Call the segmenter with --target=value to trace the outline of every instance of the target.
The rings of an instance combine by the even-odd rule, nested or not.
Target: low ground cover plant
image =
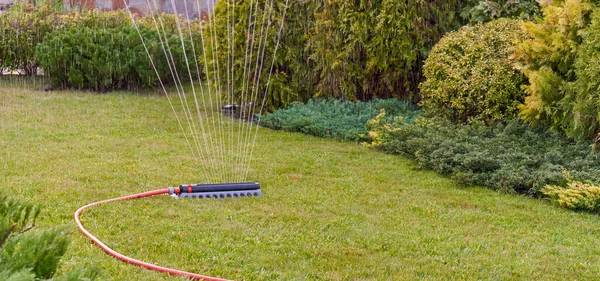
[[[280,109],[261,118],[261,125],[269,128],[295,132],[301,132],[315,136],[352,141],[366,141],[370,139],[365,126],[367,121],[378,115],[382,109],[387,112],[386,118],[393,118],[397,116],[402,116],[407,120],[414,120],[421,112],[410,104],[393,99],[383,100],[375,100],[368,102],[342,102],[331,99],[326,100],[311,100],[304,104],[294,104],[286,109]]]
[[[420,167],[434,170],[442,174],[448,175],[460,183],[470,185],[481,185],[497,190],[536,196],[541,195],[540,190],[547,185],[566,186],[570,179],[578,181],[600,183],[600,158],[590,152],[591,142],[576,142],[560,134],[554,133],[542,127],[534,128],[517,119],[505,122],[499,122],[492,126],[477,123],[466,125],[456,125],[447,120],[436,118],[420,118],[412,123],[397,117],[391,124],[383,113],[368,123],[369,133],[373,140],[368,146],[390,153],[406,155],[415,159]]]

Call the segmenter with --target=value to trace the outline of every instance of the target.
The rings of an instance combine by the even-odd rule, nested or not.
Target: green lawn
[[[502,194],[482,188],[457,186],[448,179],[427,171],[414,171],[410,160],[373,151],[355,143],[346,143],[260,128],[250,178],[261,183],[265,197],[227,200],[175,200],[166,195],[96,207],[85,213],[82,220],[89,230],[114,249],[126,255],[161,265],[206,275],[238,280],[596,280],[600,277],[600,216],[562,210],[538,199]],[[44,204],[38,229],[67,224],[73,241],[63,261],[63,268],[97,266],[108,280],[182,280],[126,264],[110,257],[75,230],[73,211],[89,202],[202,180],[200,162],[192,157],[165,98],[159,94],[47,92],[11,88],[5,85],[0,91],[0,188],[9,194]]]

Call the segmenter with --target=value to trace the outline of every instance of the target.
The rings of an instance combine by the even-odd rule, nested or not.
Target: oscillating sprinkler
[[[260,189],[260,184],[256,182],[244,182],[242,183],[234,183],[212,184],[192,184],[194,185],[187,184],[181,185],[177,188],[169,187],[169,194],[175,197],[184,198],[225,198],[246,197],[250,197],[254,196],[259,197],[263,195]]]

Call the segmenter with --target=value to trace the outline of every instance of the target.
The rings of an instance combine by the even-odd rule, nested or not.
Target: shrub
[[[309,42],[313,53],[311,57],[315,61],[320,77],[315,94],[319,97],[332,97],[348,100],[368,100],[374,97],[385,98],[393,97],[417,100],[417,86],[421,79],[421,67],[429,51],[445,32],[455,29],[458,25],[458,17],[456,13],[462,1],[454,0],[449,1],[377,0],[362,0],[356,1],[333,0],[323,1],[323,5],[316,13],[315,31],[311,34]]]
[[[373,139],[369,146],[390,153],[406,155],[415,158],[420,167],[431,169],[450,176],[458,182],[469,185],[481,185],[498,190],[539,196],[540,189],[547,185],[566,185],[568,180],[563,173],[568,172],[574,180],[600,182],[600,159],[589,152],[590,142],[575,142],[559,134],[551,132],[542,127],[532,128],[518,119],[505,122],[498,122],[492,126],[486,126],[478,122],[468,125],[455,125],[444,119],[419,118],[414,122],[407,122],[400,118],[391,123],[385,121],[384,117],[380,116],[368,123],[369,133]]]
[[[186,49],[183,49],[179,33],[165,32],[159,35],[159,31],[142,24],[138,26],[139,32],[130,21],[125,21],[123,12],[107,13],[103,16],[99,16],[94,12],[90,12],[90,18],[84,17],[74,19],[82,25],[73,26],[67,25],[56,32],[48,35],[36,48],[36,58],[49,76],[54,87],[85,89],[91,89],[97,91],[104,91],[123,88],[134,89],[141,87],[154,87],[160,84],[154,66],[164,84],[172,83],[178,79],[175,73],[179,73],[184,83],[189,76],[184,53],[192,54],[190,41],[186,38],[183,39]],[[191,65],[195,65],[194,57],[190,55],[187,60]],[[191,66],[192,77],[196,77],[196,68]],[[95,18],[104,16],[107,21]],[[143,36],[143,45],[139,35]],[[164,53],[168,50],[168,56]],[[170,67],[169,63],[175,64]],[[151,62],[148,55],[152,58]]]
[[[579,139],[596,137],[596,143],[600,142],[600,94],[598,91],[600,84],[600,9],[594,9],[593,18],[590,26],[581,32],[583,41],[578,50],[574,65],[576,80],[566,89],[564,97],[561,104],[567,114],[563,123],[568,134],[573,137]]]
[[[569,183],[567,187],[548,185],[541,190],[542,193],[561,206],[568,209],[600,213],[600,186],[574,181],[574,182]]]
[[[500,18],[510,18],[533,19],[540,14],[540,7],[537,0],[521,0],[517,1],[511,0],[498,0],[494,1],[490,0],[466,0],[463,8],[460,14],[464,21],[472,23],[485,22]]]
[[[511,58],[515,38],[524,38],[524,33],[520,30],[520,20],[500,19],[488,23],[462,27],[460,30],[446,34],[432,50],[424,66],[424,75],[426,79],[420,86],[422,99],[420,104],[427,110],[459,123],[463,123],[473,118],[478,118],[488,123],[515,116],[518,111],[518,105],[522,103],[525,95],[520,86],[526,81],[525,76],[513,68],[514,62]]]
[[[266,84],[271,61],[267,60],[261,71],[246,67],[247,62],[255,63],[260,45],[259,34],[266,34],[265,58],[271,58],[275,50],[280,21],[284,10],[282,2],[274,5],[273,11],[264,8],[267,1],[259,1],[253,7],[252,18],[260,20],[248,30],[249,1],[236,0],[235,20],[228,17],[232,0],[219,2],[215,10],[215,18],[211,22],[219,47],[207,46],[207,54],[215,54],[216,61],[209,57],[209,72],[219,72],[221,77],[220,86],[228,93],[228,99],[249,101],[257,98],[247,98],[248,89],[256,84],[261,97],[265,93],[267,108],[272,110],[285,107],[295,101],[306,102],[310,97],[333,98],[344,100],[369,100],[375,97],[385,98],[394,97],[417,100],[417,86],[421,79],[421,66],[430,49],[444,32],[455,29],[460,22],[456,13],[461,1],[419,1],[369,0],[353,1],[291,0],[288,8],[281,41],[268,88]],[[210,48],[226,48],[232,39],[236,45],[229,52],[218,52]],[[233,64],[232,83],[227,83],[228,75],[225,70]],[[233,39],[229,36],[231,21],[236,23]],[[265,14],[269,15],[263,25],[260,18]],[[210,31],[207,27],[205,38],[210,38]],[[227,88],[227,84],[233,84],[233,89]],[[267,25],[262,33],[257,32]],[[262,80],[257,84],[253,79]]]
[[[368,120],[373,118],[383,109],[391,119],[396,116],[403,116],[408,120],[414,120],[419,113],[414,107],[406,103],[394,99],[384,100],[375,100],[368,102],[341,102],[330,99],[328,100],[310,100],[305,104],[295,104],[286,109],[280,109],[261,118],[260,124],[266,127],[274,129],[296,132],[301,132],[312,135],[322,137],[353,141],[366,141],[370,140],[365,126]]]
[[[0,280],[21,280],[25,281],[42,280],[93,280],[97,278],[97,273],[94,269],[86,272],[74,270],[54,278],[60,259],[66,251],[68,246],[68,239],[58,229],[32,233],[24,233],[35,227],[35,221],[40,212],[40,208],[31,204],[23,203],[0,194]]]
[[[278,108],[284,108],[296,101],[305,102],[312,96],[317,77],[313,69],[310,52],[307,46],[308,35],[314,25],[314,11],[320,0],[289,0],[287,10],[283,0],[271,6],[269,1],[226,0],[218,2],[215,8],[214,16],[204,30],[205,52],[207,60],[206,77],[216,86],[221,88],[226,95],[225,99],[233,103],[248,105],[251,101],[257,108],[252,110],[258,111],[264,101],[264,108],[272,111]],[[285,9],[284,27],[278,44],[280,27]],[[235,3],[235,13],[229,7]],[[232,31],[232,21],[236,22]]]
[[[539,124],[546,125],[557,131],[565,132],[568,136],[578,138],[589,138],[598,128],[591,116],[581,116],[585,109],[575,110],[577,101],[574,95],[580,95],[572,91],[573,84],[577,81],[578,74],[585,80],[577,84],[576,91],[582,91],[580,100],[588,100],[585,94],[590,92],[585,88],[594,85],[584,81],[592,77],[584,72],[591,70],[590,75],[594,75],[593,70],[582,64],[590,64],[583,59],[593,59],[594,53],[594,35],[588,32],[589,41],[582,57],[578,59],[583,38],[584,30],[590,23],[590,16],[597,1],[583,0],[566,0],[562,1],[549,1],[542,5],[543,18],[536,22],[526,22],[522,26],[531,37],[519,43],[516,47],[517,66],[527,77],[530,84],[524,88],[527,94],[524,105],[520,109],[522,118],[527,122],[534,125]],[[581,70],[577,72],[575,64],[579,59]],[[585,126],[591,126],[591,130],[586,129],[580,130]],[[597,30],[597,25],[590,30]],[[594,100],[590,96],[589,103]]]
[[[5,70],[15,71],[20,70],[22,74],[29,75],[37,74],[37,64],[35,60],[35,48],[43,39],[45,35],[53,30],[55,21],[53,6],[46,5],[33,9],[24,7],[22,2],[7,12],[0,14],[0,44],[2,47],[0,50],[0,74]]]

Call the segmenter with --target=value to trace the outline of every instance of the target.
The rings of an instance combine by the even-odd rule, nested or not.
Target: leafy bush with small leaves
[[[495,121],[516,116],[518,112],[518,106],[524,101],[525,93],[520,87],[527,80],[525,76],[513,68],[514,62],[511,58],[515,39],[526,37],[520,28],[521,20],[500,19],[488,23],[462,27],[460,30],[448,33],[435,45],[424,65],[424,75],[426,79],[420,86],[422,99],[420,103],[425,110],[447,118],[458,123],[465,123],[473,118],[478,118],[489,124]]]
[[[42,231],[31,230],[35,227],[35,221],[40,212],[40,208],[31,204],[21,202],[7,197],[0,194],[0,280],[23,281],[46,280],[95,280],[99,274],[94,270],[83,271],[79,270],[72,270],[60,276],[54,276],[59,265],[60,259],[66,251],[69,242],[66,236],[58,229]]]
[[[120,26],[110,27],[82,27],[78,26],[66,27],[54,33],[48,35],[36,48],[36,58],[49,76],[54,87],[66,88],[89,89],[97,91],[104,91],[116,89],[136,89],[140,87],[154,87],[159,85],[159,76],[163,84],[172,83],[176,79],[171,73],[171,68],[178,73],[185,73],[185,77],[189,77],[184,51],[191,55],[191,44],[187,38],[183,39],[186,49],[183,49],[179,34],[169,33],[160,34],[154,29],[142,25],[138,26],[139,32],[144,39],[143,45],[136,28],[129,22]],[[194,57],[187,57],[189,65],[195,65]],[[192,77],[196,77],[196,67],[191,67]],[[168,50],[168,57],[174,62],[168,62],[164,49]],[[155,74],[154,66],[159,75]],[[152,59],[150,60],[147,51]]]
[[[0,55],[0,74],[4,71],[13,71],[20,70],[21,74],[28,75],[36,74],[37,70],[37,64],[35,60],[35,48],[43,39],[45,35],[53,30],[56,20],[54,13],[54,7],[49,5],[42,6],[35,9],[23,7],[23,3],[18,3],[17,6],[11,8],[11,10],[0,14]]]
[[[533,19],[541,14],[540,7],[537,0],[466,0],[463,8],[460,14],[464,21],[474,24],[474,23],[485,22],[500,18],[516,18],[532,20]]]
[[[587,211],[596,213],[600,213],[600,186],[574,181],[569,183],[567,187],[548,185],[541,190],[542,193],[547,196],[554,202],[565,208],[573,210]]]
[[[333,138],[346,141],[366,141],[370,140],[365,125],[367,121],[373,118],[383,110],[387,113],[388,118],[392,118],[396,116],[403,116],[407,120],[414,120],[421,112],[406,102],[402,102],[395,99],[381,100],[375,100],[368,102],[341,102],[331,99],[326,100],[310,100],[305,104],[294,104],[286,109],[280,109],[261,118],[260,125],[274,129],[296,132],[301,132],[316,136],[328,138]]]
[[[430,169],[449,176],[461,183],[469,185],[479,185],[512,193],[519,193],[538,196],[541,188],[547,185],[565,186],[568,181],[563,172],[568,172],[574,180],[600,183],[600,158],[590,152],[590,142],[576,142],[560,134],[551,132],[542,127],[532,128],[518,119],[505,122],[498,122],[492,126],[486,126],[479,121],[469,125],[456,125],[445,119],[435,118],[420,118],[413,122],[408,122],[401,118],[396,118],[393,123],[388,122],[385,113],[368,122],[369,135],[374,139],[368,146],[390,153],[406,155],[415,158],[420,167]]]

